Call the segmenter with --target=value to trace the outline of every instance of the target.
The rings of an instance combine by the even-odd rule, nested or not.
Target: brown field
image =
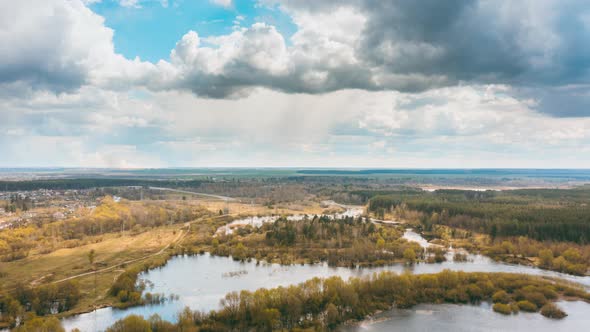
[[[94,296],[94,274],[90,274],[75,278],[79,283],[83,297],[75,310],[84,310],[93,302],[99,305],[107,304],[108,300],[105,296],[113,281],[125,268],[126,264],[115,266],[129,261],[146,257],[157,253],[180,237],[182,225],[174,225],[154,229],[137,235],[130,232],[102,235],[94,239],[100,242],[69,249],[60,249],[48,254],[33,253],[27,258],[12,262],[1,263],[4,274],[2,286],[9,291],[19,283],[26,285],[39,285],[57,282],[62,279],[93,271],[88,261],[88,254],[93,248],[96,253],[96,265],[98,270],[112,267],[111,269],[97,273],[96,278],[97,283],[96,298]],[[130,264],[141,263],[139,261]]]

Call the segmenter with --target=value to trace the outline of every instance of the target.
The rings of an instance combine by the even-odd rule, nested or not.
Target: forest
[[[590,241],[590,188],[583,187],[578,189],[559,190],[549,189],[528,189],[508,191],[486,191],[438,190],[432,193],[428,192],[402,191],[385,195],[377,195],[371,198],[368,205],[369,211],[379,216],[392,212],[399,208],[417,211],[424,213],[422,221],[427,228],[434,224],[441,224],[487,234],[492,238],[506,236],[524,236],[538,240],[566,241],[584,244]]]
[[[199,180],[169,180],[147,179],[104,178],[78,178],[74,179],[58,179],[36,180],[10,181],[0,181],[0,191],[27,191],[43,189],[52,190],[63,190],[86,189],[106,187],[141,186],[182,187],[197,187],[205,181]]]

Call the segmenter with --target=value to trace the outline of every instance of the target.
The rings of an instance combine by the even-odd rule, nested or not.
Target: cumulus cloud
[[[223,97],[241,92],[244,89],[258,86],[269,85],[274,78],[287,75],[290,69],[287,60],[286,47],[282,35],[272,26],[260,22],[247,29],[241,29],[225,36],[207,38],[205,41],[211,46],[201,45],[201,40],[196,32],[191,31],[184,35],[171,53],[171,64],[162,62],[160,68],[168,67],[171,73],[169,81],[156,79],[152,84],[166,88],[182,88],[191,90],[199,95],[215,97]]]
[[[0,86],[4,92],[0,92],[0,96],[29,96],[39,90],[49,91],[55,93],[72,92],[86,85],[102,86],[108,89],[127,88],[147,75],[152,75],[155,65],[138,59],[128,60],[115,52],[112,40],[113,31],[104,25],[104,18],[94,13],[79,0],[64,1],[56,0],[48,0],[40,3],[32,0],[24,0],[16,2],[1,2],[0,7],[0,44],[9,46],[0,49]]]
[[[189,90],[200,96],[218,98],[246,96],[254,87],[265,87],[289,93],[323,93],[345,89],[360,89],[372,91],[389,90],[414,93],[462,84],[504,84],[522,88],[530,96],[538,96],[538,110],[557,116],[589,115],[590,109],[586,97],[576,97],[577,102],[562,112],[552,101],[560,99],[554,89],[573,84],[585,84],[590,78],[590,46],[582,42],[590,36],[590,9],[581,1],[571,0],[559,2],[553,0],[512,2],[483,0],[414,2],[405,0],[376,2],[355,0],[328,2],[286,0],[265,2],[275,4],[290,15],[298,30],[287,40],[271,25],[257,23],[247,28],[239,28],[231,34],[201,39],[197,32],[189,32],[177,43],[169,61],[162,61],[141,78],[151,89],[172,89]],[[546,98],[552,94],[558,98]]]
[[[5,45],[14,45],[0,53],[0,83],[9,84],[24,82],[29,86],[57,91],[67,91],[85,84],[94,84],[111,89],[124,89],[136,86],[146,86],[154,90],[189,90],[200,96],[218,98],[245,96],[254,87],[266,87],[290,93],[324,93],[343,89],[388,90],[415,92],[460,84],[504,84],[532,88],[555,87],[589,82],[590,48],[585,42],[590,36],[590,9],[580,0],[555,1],[551,0],[521,2],[482,0],[456,1],[378,1],[344,0],[333,2],[270,0],[261,3],[278,3],[280,8],[291,16],[298,30],[287,40],[272,24],[256,23],[248,27],[238,27],[232,33],[202,39],[196,30],[187,32],[172,51],[170,57],[154,64],[136,59],[128,60],[114,52],[111,30],[104,26],[104,20],[76,0],[66,2],[54,0],[33,7],[28,0],[14,4],[4,4],[2,9],[4,26],[0,39]],[[220,5],[231,6],[231,1],[223,1]],[[125,3],[137,5],[137,0]]]
[[[89,72],[103,53],[110,51],[112,31],[104,26],[102,18],[94,14],[80,2],[48,1],[41,2],[26,0],[15,3],[6,1],[0,4],[0,44],[5,45],[0,50],[0,84],[19,82],[25,82],[28,86],[44,88],[55,91],[64,91],[74,89],[85,83],[88,79]]]

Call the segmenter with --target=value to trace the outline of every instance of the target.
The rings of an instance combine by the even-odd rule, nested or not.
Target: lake
[[[153,288],[146,290],[153,293],[174,294],[178,295],[180,299],[162,304],[135,307],[123,310],[111,308],[103,308],[94,312],[66,318],[62,321],[67,330],[77,327],[84,331],[103,330],[118,320],[130,314],[137,314],[147,317],[156,313],[166,320],[175,321],[177,313],[187,305],[194,310],[210,311],[219,308],[219,302],[229,291],[254,290],[264,287],[269,288],[299,283],[314,277],[339,276],[343,278],[356,277],[382,271],[394,271],[400,273],[407,270],[417,274],[436,273],[446,269],[470,272],[506,272],[558,277],[580,283],[590,287],[590,277],[577,277],[531,267],[501,263],[479,255],[469,255],[469,262],[456,262],[450,261],[434,264],[417,264],[411,267],[400,264],[374,268],[358,268],[330,267],[325,264],[284,266],[276,264],[258,264],[254,261],[248,262],[237,262],[228,257],[213,256],[207,253],[203,255],[172,257],[165,266],[142,273],[139,278],[153,282]],[[582,309],[589,315],[590,305],[583,303]],[[513,319],[492,313],[496,319]],[[526,319],[527,315],[521,315],[514,319]],[[456,328],[460,328],[462,323],[458,322]],[[572,313],[566,308],[568,315]],[[569,321],[569,317],[562,322]]]

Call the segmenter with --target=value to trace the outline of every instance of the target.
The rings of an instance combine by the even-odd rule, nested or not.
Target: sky
[[[291,0],[1,0],[0,9],[0,167],[97,167],[120,168],[182,167],[483,168],[590,168],[590,4],[585,0],[390,0],[345,0],[331,1]]]

